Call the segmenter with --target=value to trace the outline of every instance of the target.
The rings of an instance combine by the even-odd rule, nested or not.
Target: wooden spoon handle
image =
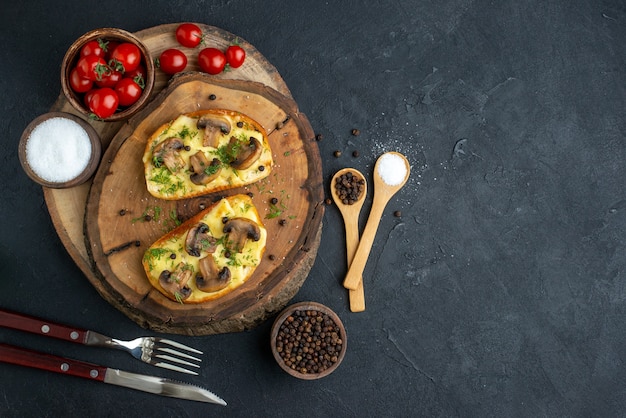
[[[346,231],[346,236],[347,256],[348,266],[350,266],[359,244],[358,217],[353,219],[346,219],[345,225]],[[349,290],[349,296],[350,310],[353,312],[361,312],[365,310],[365,298],[362,277],[360,277],[358,287],[354,290]]]
[[[357,249],[344,281],[344,287],[353,290],[357,289],[362,277],[362,274],[368,259],[383,211],[386,205],[386,201],[378,203],[375,201],[371,209],[370,215]]]

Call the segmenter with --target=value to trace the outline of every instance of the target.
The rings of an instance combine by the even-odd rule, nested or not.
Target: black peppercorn
[[[348,171],[337,178],[334,186],[338,197],[342,203],[350,205],[356,203],[365,191],[365,180],[356,175],[352,171]]]
[[[276,197],[272,197],[270,200],[270,203],[274,205],[276,205],[278,203],[278,199]]]
[[[119,212],[120,217],[121,216],[124,216],[126,214],[126,210],[125,209],[121,209]]]
[[[354,150],[352,154],[354,156],[352,157],[357,157],[359,156],[359,152],[358,150]]]
[[[216,95],[214,94],[210,94],[209,96],[209,100],[216,100]]]
[[[323,139],[323,135],[321,134],[317,134],[315,137],[316,141],[318,141],[318,142],[322,140]]]
[[[402,215],[401,211],[397,210],[395,211],[394,212],[394,216],[397,217],[401,217]]]
[[[263,165],[259,166],[258,169],[259,171],[263,171],[265,170],[265,166]]]

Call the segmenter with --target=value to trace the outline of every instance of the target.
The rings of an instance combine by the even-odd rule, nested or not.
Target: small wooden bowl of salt
[[[72,114],[61,112],[49,112],[34,119],[26,128],[21,137],[18,148],[19,160],[25,172],[32,180],[45,187],[54,188],[67,188],[77,186],[84,183],[93,176],[99,164],[102,150],[100,138],[94,128],[84,120]]]

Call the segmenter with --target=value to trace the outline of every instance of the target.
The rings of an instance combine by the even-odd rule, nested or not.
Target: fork
[[[199,375],[196,371],[187,369],[178,365],[198,368],[202,360],[188,353],[203,355],[201,351],[169,339],[157,337],[141,337],[128,341],[112,338],[94,331],[76,328],[56,323],[24,314],[13,312],[0,308],[0,326],[55,338],[89,346],[107,347],[126,351],[136,358],[144,362],[159,367],[188,374]]]

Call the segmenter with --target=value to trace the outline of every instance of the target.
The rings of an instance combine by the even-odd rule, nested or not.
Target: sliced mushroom
[[[259,159],[262,153],[262,149],[261,142],[252,136],[248,142],[240,142],[236,137],[231,137],[229,144],[230,149],[233,151],[232,154],[234,158],[230,163],[231,167],[242,170],[249,168],[253,163]]]
[[[200,185],[209,183],[219,176],[222,167],[220,159],[215,158],[211,161],[208,160],[203,151],[199,151],[190,157],[190,161],[193,174],[191,174],[190,179],[194,184]]]
[[[228,220],[224,225],[223,232],[228,234],[227,246],[231,249],[241,254],[248,238],[256,241],[260,240],[261,233],[259,225],[250,219],[241,217],[236,217]]]
[[[231,275],[229,268],[225,266],[220,270],[211,254],[199,260],[199,266],[200,272],[196,276],[196,287],[203,292],[215,292],[224,288],[230,283]]]
[[[177,172],[180,168],[184,167],[185,163],[179,152],[179,151],[185,147],[181,139],[176,137],[171,137],[166,139],[155,147],[153,151],[153,160],[156,165],[163,163],[172,173]]]
[[[197,122],[197,127],[204,129],[204,133],[203,146],[217,148],[219,143],[219,139],[221,135],[229,134],[231,130],[230,122],[226,119],[217,115],[202,115]]]
[[[203,250],[213,254],[216,248],[216,238],[211,235],[208,225],[202,222],[199,222],[188,231],[185,243],[185,249],[187,253],[198,258]]]
[[[179,263],[175,270],[171,272],[167,270],[162,271],[159,277],[159,283],[165,291],[181,302],[189,297],[192,292],[191,288],[187,285],[193,274],[192,270],[184,263]]]

